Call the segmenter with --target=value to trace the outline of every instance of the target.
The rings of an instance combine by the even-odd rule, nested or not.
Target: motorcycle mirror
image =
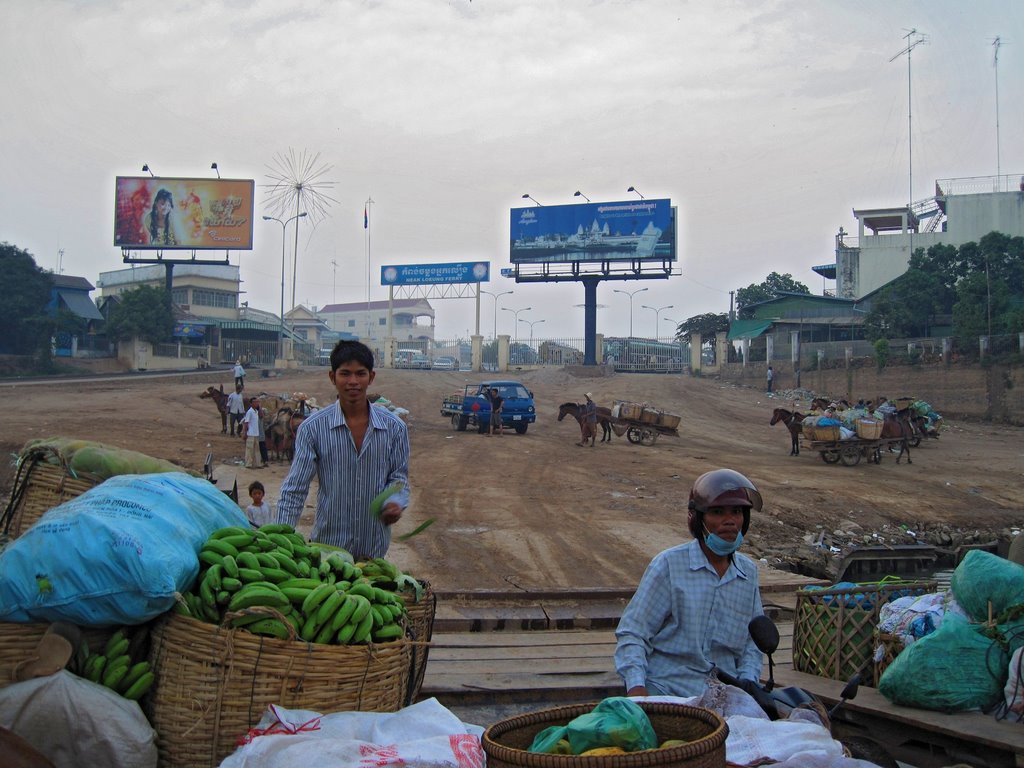
[[[851,700],[856,697],[862,678],[861,674],[859,671],[847,682],[840,694],[840,698],[843,700]]]
[[[764,615],[752,618],[748,625],[748,630],[758,649],[769,656],[777,650],[780,642],[780,635],[777,627],[770,618]]]

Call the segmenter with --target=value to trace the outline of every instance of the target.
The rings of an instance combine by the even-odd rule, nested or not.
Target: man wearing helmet
[[[742,680],[757,681],[760,677],[762,656],[749,635],[748,622],[763,613],[756,564],[749,558],[737,552],[749,527],[751,509],[760,511],[763,500],[753,484],[743,475],[731,469],[718,469],[699,476],[690,491],[688,525],[694,540],[663,551],[651,561],[617,627],[616,669],[630,696],[658,695],[693,696],[702,694],[708,674],[714,666]]]

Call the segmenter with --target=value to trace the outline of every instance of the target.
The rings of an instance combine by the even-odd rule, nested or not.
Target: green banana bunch
[[[92,653],[87,656],[82,669],[82,676],[91,681],[102,685],[118,693],[126,699],[138,700],[150,689],[155,681],[155,676],[148,661],[135,661],[131,653],[134,638],[129,638],[123,628],[117,630],[107,642],[101,653]]]

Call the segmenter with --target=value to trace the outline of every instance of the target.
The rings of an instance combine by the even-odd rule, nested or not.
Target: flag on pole
[[[364,206],[364,229],[368,229],[368,211],[366,206]]]

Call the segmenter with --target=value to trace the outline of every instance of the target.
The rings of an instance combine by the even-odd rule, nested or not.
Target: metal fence
[[[689,368],[689,344],[672,338],[656,339],[605,337],[602,349],[596,351],[596,363],[612,365],[618,372],[655,373],[680,373]],[[585,340],[581,337],[564,337],[554,338],[520,337],[509,340],[508,367],[557,367],[583,365],[585,357]],[[435,340],[425,353],[432,362],[443,356],[455,358],[463,370],[470,369],[472,349],[469,341],[458,339]],[[483,370],[496,371],[499,365],[498,343],[492,339],[484,342],[481,349]]]

